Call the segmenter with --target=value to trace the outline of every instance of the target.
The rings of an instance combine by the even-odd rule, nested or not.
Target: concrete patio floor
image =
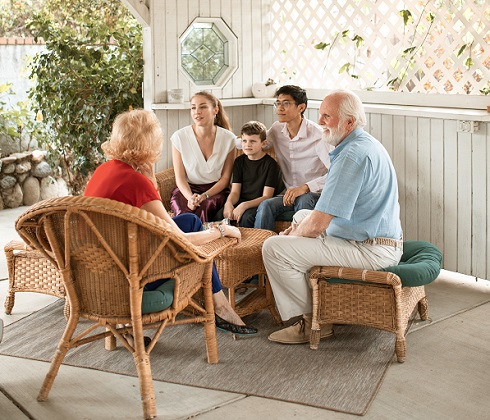
[[[407,337],[407,361],[400,365],[394,359],[376,397],[363,419],[490,419],[490,399],[486,397],[490,384],[490,282],[443,270],[438,279],[427,287],[431,323],[415,323]],[[48,363],[0,355],[0,419],[18,420],[25,419],[47,420],[82,419],[141,419],[142,415],[137,378],[62,365],[47,402],[38,403],[36,397],[48,368]],[[262,398],[155,381],[155,393],[159,418],[172,419],[197,418],[201,420],[220,419],[354,419],[360,417],[311,407]],[[17,293],[12,315],[0,314],[7,325],[56,300],[52,297],[33,293]],[[2,246],[18,237],[13,222],[25,208],[0,210],[0,242]],[[4,252],[0,259],[0,280],[8,277]],[[8,285],[6,280],[0,282],[0,303],[4,302]]]

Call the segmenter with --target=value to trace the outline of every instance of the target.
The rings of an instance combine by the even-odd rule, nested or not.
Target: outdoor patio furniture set
[[[62,197],[37,203],[20,216],[15,226],[25,243],[11,242],[5,248],[9,273],[9,288],[4,311],[11,314],[16,292],[39,292],[67,299],[64,313],[68,320],[64,334],[38,397],[39,401],[46,400],[60,365],[70,348],[104,338],[108,349],[115,348],[116,338],[133,354],[139,377],[144,417],[153,418],[156,413],[149,355],[166,326],[188,323],[200,323],[204,326],[208,363],[218,363],[218,356],[211,287],[211,268],[214,260],[231,303],[241,317],[268,308],[276,322],[280,322],[261,256],[262,243],[276,232],[242,228],[242,240],[238,245],[235,239],[225,238],[198,247],[175,236],[162,220],[142,210],[107,199],[88,197]],[[357,324],[389,331],[396,334],[396,355],[399,362],[405,361],[406,347],[405,335],[416,307],[422,319],[428,319],[428,309],[424,286],[437,278],[443,257],[434,245],[420,241],[406,241],[400,265],[380,271],[360,270],[342,267],[314,267],[310,273],[313,295],[313,318],[310,345],[311,349],[318,349],[321,323]],[[147,314],[140,313],[144,284],[162,278],[175,278],[173,304],[163,311]],[[172,169],[156,174],[162,198],[167,208],[171,189],[176,185]],[[235,290],[254,274],[259,276],[258,284],[246,285],[255,289],[241,301],[236,302]],[[94,322],[84,333],[72,337],[80,317]],[[143,330],[155,330],[151,343],[145,349]],[[128,333],[134,335],[134,346],[125,338]],[[94,331],[96,326],[104,327],[102,332]]]

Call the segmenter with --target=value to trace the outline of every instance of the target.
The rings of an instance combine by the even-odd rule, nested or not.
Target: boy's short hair
[[[258,121],[249,121],[243,125],[241,131],[241,135],[245,134],[246,135],[259,135],[259,136],[261,140],[262,141],[266,140],[266,136],[267,132],[266,126],[262,123]]]
[[[308,101],[307,95],[305,89],[298,86],[292,85],[284,85],[277,90],[275,94],[276,99],[280,94],[287,95],[292,97],[296,105],[305,104],[305,109],[306,109]],[[303,110],[302,115],[305,114]]]

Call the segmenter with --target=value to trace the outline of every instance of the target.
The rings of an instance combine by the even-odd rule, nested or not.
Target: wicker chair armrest
[[[393,287],[402,287],[401,279],[396,274],[389,272],[384,272],[371,270],[334,266],[316,266],[311,269],[310,274],[310,279],[327,280],[334,278],[380,284],[389,285]]]
[[[170,199],[172,191],[176,186],[175,174],[173,167],[166,169],[155,174],[155,175],[159,189],[160,195],[165,208],[168,210],[170,207]]]
[[[27,251],[32,249],[24,242],[20,240],[12,240],[4,246],[4,250],[6,254],[7,253],[12,252],[16,250],[23,251]]]

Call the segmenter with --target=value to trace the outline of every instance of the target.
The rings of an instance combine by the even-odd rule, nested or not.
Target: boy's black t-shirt
[[[245,201],[249,201],[262,196],[264,187],[265,186],[271,187],[275,189],[275,194],[279,193],[281,186],[281,176],[278,164],[271,156],[267,154],[262,158],[258,160],[251,160],[244,154],[236,158],[234,164],[232,182],[241,184],[241,192],[238,204]]]

